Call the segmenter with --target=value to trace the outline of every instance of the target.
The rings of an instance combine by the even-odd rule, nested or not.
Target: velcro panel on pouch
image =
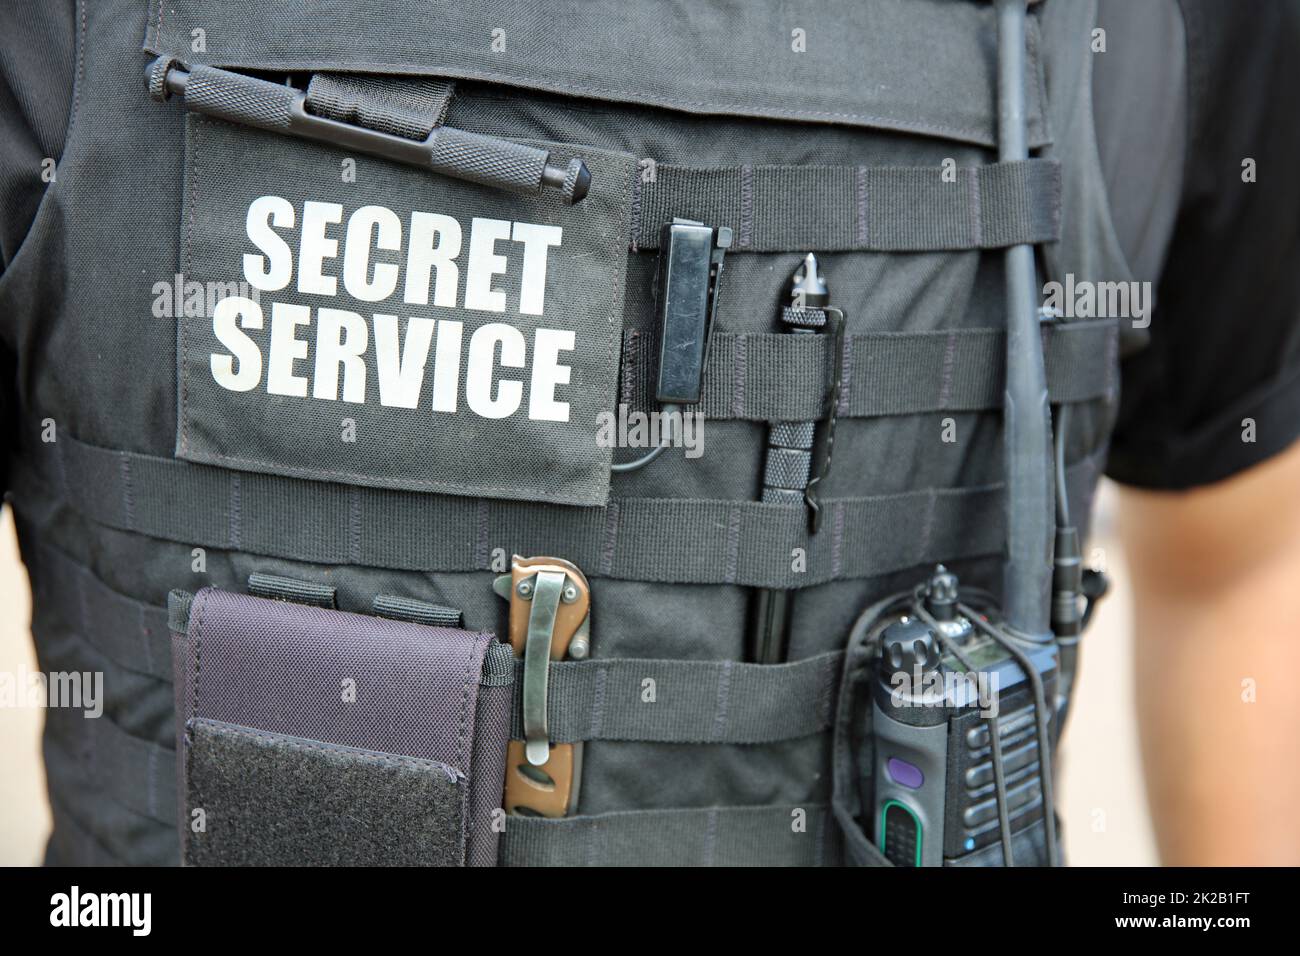
[[[491,634],[420,625],[204,588],[193,598],[185,621],[184,601],[174,599],[173,644],[178,722],[178,781],[184,861],[189,865],[312,864],[371,865],[493,865],[498,843],[490,815],[500,804],[512,688],[496,679],[501,646]]]
[[[609,496],[611,448],[597,440],[598,415],[613,406],[619,362],[635,160],[626,154],[583,148],[581,154],[592,175],[592,189],[581,202],[566,206],[553,189],[534,196],[517,195],[369,156],[355,157],[325,146],[192,114],[188,116],[180,272],[187,287],[209,290],[202,304],[184,307],[178,325],[177,457],[233,469],[373,487],[578,505],[603,505]],[[552,144],[542,144],[562,166],[573,151]]]
[[[207,834],[189,837],[189,865],[339,865],[460,865],[464,858],[459,829],[447,823],[460,817],[464,779],[455,769],[441,763],[353,749],[196,719],[189,723],[189,796],[191,805],[203,808]],[[311,826],[282,825],[311,815]]]

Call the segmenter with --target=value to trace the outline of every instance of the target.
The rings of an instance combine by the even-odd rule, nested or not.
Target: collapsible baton
[[[284,135],[318,141],[429,170],[442,175],[526,195],[537,195],[543,188],[556,190],[566,204],[578,203],[588,194],[592,178],[584,162],[576,157],[563,166],[552,162],[547,150],[436,124],[420,139],[363,127],[312,113],[308,93],[294,87],[235,72],[202,65],[190,69],[166,56],[152,61],[145,77],[152,97],[161,101],[178,95],[190,111]]]
[[[820,494],[831,463],[837,410],[842,384],[845,314],[830,305],[830,291],[814,253],[807,254],[791,278],[788,301],[780,310],[779,319],[784,333],[798,336],[823,335],[828,339],[827,381],[823,401],[823,413],[819,421],[777,422],[769,425],[763,467],[761,499],[762,503],[803,507],[807,509],[809,534],[819,532],[823,515]],[[786,656],[792,604],[790,590],[758,589],[752,600],[748,639],[750,659],[757,663],[780,663]]]

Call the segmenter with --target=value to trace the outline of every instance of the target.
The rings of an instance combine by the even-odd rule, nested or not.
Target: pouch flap
[[[531,0],[499,0],[490,4],[442,4],[434,17],[422,0],[372,0],[362,5],[324,0],[305,10],[300,0],[266,0],[253,10],[237,0],[157,0],[144,38],[146,49],[192,63],[286,71],[323,70],[433,75],[498,83],[566,95],[649,105],[702,114],[725,114],[888,129],[990,146],[996,144],[996,28],[992,3],[945,0],[845,0],[792,4],[784,0],[684,4],[667,0],[597,0],[542,10]],[[1048,142],[1036,18],[1027,22],[1031,72],[1025,95],[1030,147]]]
[[[278,863],[327,862],[344,853],[346,862],[478,862],[495,857],[496,834],[490,825],[490,811],[500,804],[511,687],[480,685],[495,682],[495,659],[510,652],[489,634],[420,625],[204,588],[194,598],[175,642],[181,766],[187,863],[242,863],[260,859]],[[395,840],[414,844],[393,857]],[[202,810],[202,828],[195,829],[195,810]]]

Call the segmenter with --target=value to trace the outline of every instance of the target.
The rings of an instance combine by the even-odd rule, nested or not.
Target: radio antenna
[[[1036,300],[1038,287],[1032,245],[1022,243],[1006,250],[1005,265],[1007,326],[1004,407],[1007,548],[1003,584],[1006,625],[1021,639],[1037,642],[1051,641],[1049,621],[1054,508],[1051,469],[1050,412]],[[1025,104],[1026,0],[997,0],[998,56],[998,159],[1004,163],[1028,159]]]

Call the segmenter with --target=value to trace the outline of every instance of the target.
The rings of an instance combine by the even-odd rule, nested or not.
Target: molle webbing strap
[[[171,651],[168,610],[133,599],[112,589],[81,563],[64,555],[34,535],[25,556],[33,569],[32,579],[36,587],[42,587],[44,582],[57,581],[61,587],[47,595],[38,591],[37,601],[52,601],[67,606],[79,624],[80,636],[99,653],[118,666],[170,683],[172,679]],[[174,592],[177,596],[173,602],[178,614],[188,615],[187,594]]]
[[[847,336],[841,398],[837,414],[840,419],[948,411],[989,411],[1002,408],[1005,361],[1005,332],[1001,329],[977,328],[918,332],[873,332]],[[827,337],[770,333],[733,333],[717,330],[711,337],[701,403],[690,409],[715,420],[806,421],[822,417],[828,377]],[[1113,319],[1047,324],[1043,333],[1050,398],[1053,403],[1087,401],[1102,398],[1113,402],[1117,392],[1118,323]],[[620,401],[635,409],[649,409],[654,394],[654,338],[636,329],[624,332]]]
[[[194,597],[193,593],[180,589],[173,589],[168,593],[167,614],[166,620],[168,632],[184,633],[188,625],[188,619]],[[107,591],[107,587],[90,575],[97,585]]]
[[[797,738],[826,730],[829,726],[843,653],[831,652],[792,663],[765,665],[733,662],[624,659],[552,663],[549,670],[548,729],[553,743],[589,740],[628,740],[685,743],[757,744]],[[646,679],[655,681],[656,702],[647,704],[642,697]],[[516,702],[512,738],[523,739],[520,708]],[[516,689],[522,686],[521,673],[516,676]]]
[[[765,806],[623,811],[558,819],[507,817],[500,846],[499,865],[553,866],[670,865],[739,866],[802,866],[835,865],[840,862],[840,851],[829,805],[813,804],[802,806]]]
[[[826,730],[830,725],[843,654],[834,652],[779,665],[759,665],[726,661],[690,661],[639,659],[604,659],[552,662],[549,669],[548,725],[552,741],[633,740],[678,743],[756,744],[798,738]],[[84,639],[116,665],[147,674],[165,682],[171,682],[169,631],[185,632],[192,595],[176,590],[169,595],[168,608],[157,607],[117,593],[79,563],[39,544],[32,555],[63,579],[73,581],[79,603],[94,624],[85,628]],[[504,643],[490,645],[481,683],[490,687],[513,683],[522,688],[522,665]],[[642,701],[643,680],[656,681],[656,701],[652,707]],[[516,701],[512,738],[522,739],[520,710]]]
[[[635,181],[630,245],[633,250],[658,248],[662,224],[680,216],[734,230],[733,252],[776,252],[796,250],[897,252],[989,249],[1054,241],[1060,238],[1061,180],[1059,162],[1046,158],[963,167],[919,166],[751,165],[730,167],[694,167],[662,163]],[[443,123],[454,85],[440,81],[371,76],[337,76],[320,73],[311,78],[304,107],[311,114],[420,142]],[[185,96],[189,107],[232,121],[274,131],[288,131],[294,90],[233,72],[198,66],[191,71]],[[545,161],[520,144],[493,140],[503,157],[517,153],[523,182],[531,182],[530,158]],[[486,139],[447,129],[433,153],[454,165],[457,138]]]
[[[382,617],[410,621],[430,626],[460,628],[462,615],[459,609],[434,604],[402,596],[382,594],[374,597],[372,605],[374,615]]]
[[[336,607],[336,589],[330,586],[283,576],[254,572],[248,577],[248,593],[255,596],[269,599],[286,601],[332,609]]]
[[[1060,234],[1061,181],[1058,161],[1031,158],[1022,161],[956,168],[950,177],[940,165],[910,167],[836,166],[751,166],[706,168],[659,164],[637,184],[632,249],[657,249],[661,224],[679,216],[733,229],[732,252],[775,252],[808,249],[822,251],[926,251],[988,249],[1056,241]]]
[[[794,590],[831,581],[869,577],[926,564],[936,552],[954,560],[998,553],[1003,544],[1002,483],[861,497],[825,499],[826,528],[809,537],[802,509],[742,500],[613,498],[605,507],[570,508],[522,502],[494,501],[313,482],[307,494],[301,479],[241,472],[88,445],[62,434],[57,442],[30,446],[45,462],[35,473],[22,458],[12,474],[16,492],[38,499],[49,482],[74,509],[99,524],[173,541],[283,557],[320,564],[352,564],[410,570],[464,571],[491,570],[491,546],[504,546],[518,553],[560,553],[595,576],[644,581],[734,584]],[[1089,456],[1066,469],[1068,482],[1091,481],[1098,464]],[[788,556],[793,546],[807,549],[807,571],[793,571]]]
[[[543,865],[682,864],[683,853],[694,847],[699,865],[822,865],[839,863],[839,851],[828,805],[810,804],[803,806],[765,806],[638,810],[552,820],[509,816],[501,839],[499,861],[500,865]],[[171,830],[176,822],[175,751],[129,735],[106,716],[85,723],[90,750],[100,755],[91,770],[104,799]]]
[[[455,88],[452,82],[413,78],[317,73],[312,78],[307,89],[306,109],[313,114],[414,140],[424,140],[433,129],[443,124]]]
[[[105,795],[132,812],[174,827],[177,820],[175,750],[125,732],[108,714],[98,718],[81,721],[85,728],[79,738],[83,755],[82,767]]]

